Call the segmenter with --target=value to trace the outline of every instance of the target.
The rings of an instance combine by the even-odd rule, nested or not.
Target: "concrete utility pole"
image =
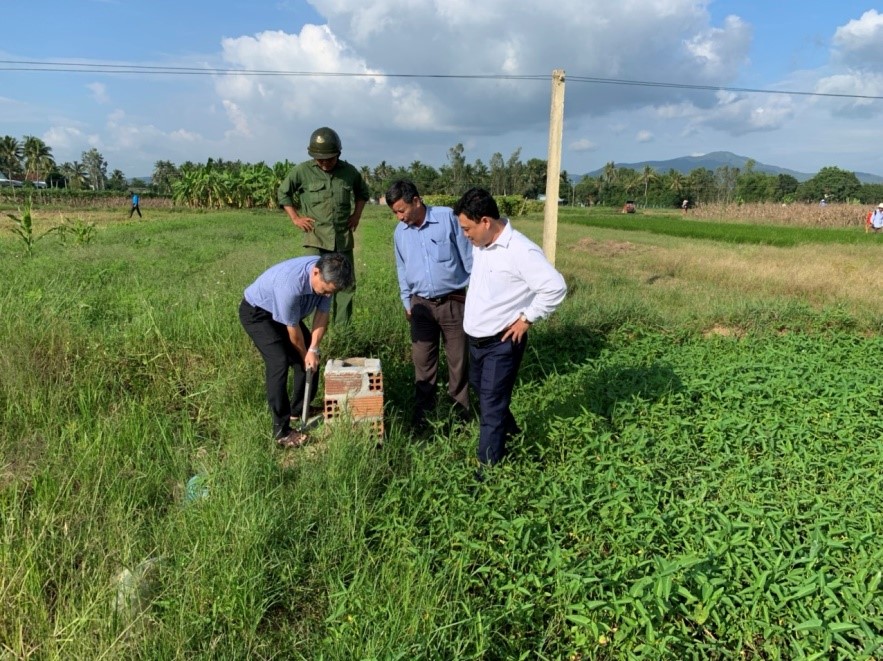
[[[563,135],[563,118],[565,79],[565,72],[561,68],[552,71],[552,87],[547,168],[546,195],[544,211],[543,250],[546,257],[553,266],[555,264],[556,252],[557,231],[562,139]]]

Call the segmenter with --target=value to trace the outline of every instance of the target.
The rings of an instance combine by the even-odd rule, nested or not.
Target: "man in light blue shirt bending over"
[[[264,360],[267,401],[272,415],[274,436],[280,447],[297,447],[307,441],[303,431],[292,429],[290,423],[292,416],[303,410],[306,388],[306,371],[312,371],[311,393],[316,393],[319,377],[320,344],[327,330],[332,294],[350,289],[354,282],[352,266],[346,256],[338,253],[327,253],[321,256],[307,256],[290,259],[270,267],[245,289],[239,309],[240,321]],[[293,373],[293,385],[289,396],[288,377],[290,369]],[[311,328],[304,323],[311,314],[313,318]]]
[[[415,185],[409,181],[399,180],[392,184],[385,196],[386,202],[400,222],[394,233],[394,247],[400,295],[410,327],[412,346],[412,359],[415,369],[415,405],[411,421],[416,432],[423,432],[426,427],[426,416],[435,409],[440,340],[444,343],[448,366],[448,392],[455,405],[455,415],[464,421],[471,418],[468,391],[468,346],[463,324],[466,288],[472,267],[472,246],[460,230],[457,218],[449,207],[432,207],[424,204]]]

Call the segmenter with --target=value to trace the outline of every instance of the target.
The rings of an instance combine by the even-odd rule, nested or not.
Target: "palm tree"
[[[59,167],[59,172],[65,177],[66,186],[72,190],[80,190],[86,187],[88,183],[88,173],[86,167],[80,162],[75,161],[73,162],[66,162]]]
[[[25,167],[25,178],[28,180],[44,180],[47,174],[55,167],[55,163],[51,148],[41,139],[34,136],[24,136],[23,155]]]
[[[4,173],[7,177],[12,178],[21,171],[21,162],[23,155],[22,145],[12,136],[7,135],[0,139],[0,172]]]
[[[632,198],[632,192],[636,190],[642,182],[641,175],[634,170],[628,169],[623,174],[622,181],[622,185],[627,197],[630,199]]]
[[[491,157],[489,162],[491,191],[492,195],[505,195],[507,191],[507,175],[506,166],[501,152],[495,152]]]
[[[163,160],[159,160],[155,162],[152,178],[152,186],[158,193],[167,195],[171,193],[172,182],[180,176],[178,170],[171,161]]]
[[[602,175],[604,198],[602,201],[606,204],[609,203],[607,193],[612,187],[617,177],[617,170],[614,162],[612,161],[605,164]]]
[[[573,184],[566,169],[562,169],[559,174],[559,188],[565,195],[570,193],[570,199],[569,203],[572,207],[574,203]]]
[[[671,168],[667,176],[669,185],[668,188],[675,193],[679,198],[686,186],[686,178],[682,173]]]
[[[706,168],[699,167],[690,172],[687,178],[687,186],[694,197],[697,204],[706,202],[711,198],[715,188],[714,173]]]
[[[657,180],[658,178],[653,167],[649,165],[645,165],[641,173],[641,180],[644,185],[644,207],[647,208],[648,192],[649,186],[651,182]]]
[[[458,195],[464,191],[463,185],[467,179],[466,168],[465,149],[462,143],[459,143],[449,149],[447,154],[450,165],[449,171],[450,175],[449,188],[448,193]]]

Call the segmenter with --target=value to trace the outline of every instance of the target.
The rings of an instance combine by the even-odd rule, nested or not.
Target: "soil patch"
[[[572,249],[577,252],[582,252],[604,257],[613,257],[632,252],[638,249],[636,245],[627,241],[618,241],[612,240],[600,241],[587,237],[579,240]]]
[[[730,327],[717,324],[704,332],[702,336],[706,338],[717,337],[729,337],[740,338],[744,336],[745,332],[741,329],[734,327]]]

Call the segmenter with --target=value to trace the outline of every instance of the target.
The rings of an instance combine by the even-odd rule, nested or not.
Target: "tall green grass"
[[[429,441],[411,439],[405,427],[412,395],[408,334],[397,293],[390,241],[395,222],[387,210],[370,208],[359,230],[357,311],[351,330],[330,332],[326,356],[379,356],[383,365],[388,434],[381,448],[363,431],[336,428],[325,442],[283,454],[271,442],[259,356],[237,323],[236,308],[244,287],[269,265],[301,252],[292,229],[280,213],[169,214],[143,223],[103,226],[86,246],[42,241],[29,259],[21,258],[13,237],[1,241],[0,352],[0,656],[15,658],[595,658],[874,658],[883,655],[879,539],[883,530],[880,374],[883,370],[880,320],[785,297],[733,301],[731,293],[678,299],[678,307],[648,293],[645,281],[560,250],[571,294],[557,316],[534,327],[513,406],[526,432],[512,445],[512,456],[479,484],[473,480],[477,426],[450,426],[441,411]],[[742,337],[705,336],[704,330],[718,322],[746,329]],[[562,247],[590,233],[610,233],[562,224]],[[538,223],[515,220],[530,236],[539,237]],[[184,487],[195,474],[202,482],[194,498]]]

